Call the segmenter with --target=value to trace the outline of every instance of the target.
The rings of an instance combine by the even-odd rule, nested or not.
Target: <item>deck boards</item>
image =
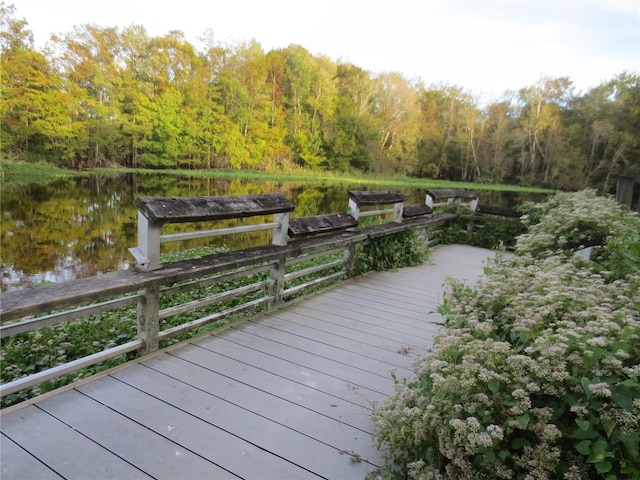
[[[411,375],[411,362],[431,347],[439,319],[436,310],[447,274],[473,283],[482,272],[483,260],[492,252],[465,246],[436,247],[430,263],[393,272],[378,272],[344,282],[331,289],[223,331],[190,342],[30,404],[22,408],[13,408],[1,415],[1,479],[167,478],[205,479],[361,479],[381,462],[381,454],[372,447],[373,426],[368,414],[393,391],[392,369],[400,376]],[[363,461],[354,462],[352,453]]]

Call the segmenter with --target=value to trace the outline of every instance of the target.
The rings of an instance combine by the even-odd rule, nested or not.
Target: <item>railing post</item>
[[[356,243],[351,243],[344,249],[343,258],[346,273],[348,277],[354,276],[353,275],[355,265],[356,247]]]
[[[274,215],[274,222],[278,223],[278,226],[274,228],[272,244],[276,245],[283,246],[287,245],[288,237],[288,233],[289,219],[290,215],[288,211],[283,213],[278,213]]]
[[[403,215],[404,202],[398,202],[394,204],[393,213],[393,221],[396,223],[402,223]]]
[[[273,298],[268,306],[270,310],[280,304],[283,300],[283,296],[285,280],[284,280],[286,264],[286,257],[282,256],[271,265],[271,277],[273,282],[271,294]]]
[[[149,354],[159,349],[159,341],[158,337],[159,331],[159,287],[156,283],[142,290],[140,299],[138,303],[137,316],[137,338],[143,341],[143,345],[139,350],[139,356]]]
[[[429,208],[433,209],[434,205],[434,199],[428,192],[425,197],[425,203]]]
[[[347,212],[349,214],[357,221],[359,221],[360,212],[360,208],[358,203],[353,199],[349,197],[349,204]]]

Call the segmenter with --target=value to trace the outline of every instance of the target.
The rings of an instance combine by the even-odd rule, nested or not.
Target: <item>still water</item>
[[[50,282],[61,282],[111,271],[133,268],[134,262],[128,248],[137,244],[137,210],[133,201],[139,196],[241,195],[274,192],[281,192],[297,206],[292,216],[303,216],[346,211],[348,204],[347,189],[372,189],[358,184],[305,183],[209,179],[137,174],[124,174],[119,176],[96,176],[67,179],[44,185],[3,185],[1,194],[0,243],[1,289],[5,291]],[[511,193],[482,193],[480,200],[484,205],[514,206],[527,198]],[[199,244],[225,245],[231,248],[244,248],[256,242],[249,234],[201,240]],[[424,202],[425,190],[410,189],[403,192],[409,196],[409,203]],[[168,245],[163,250],[189,247],[197,244]],[[376,186],[375,189],[398,189],[394,187]]]

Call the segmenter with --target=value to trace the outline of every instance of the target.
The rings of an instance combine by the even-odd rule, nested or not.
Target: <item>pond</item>
[[[141,174],[125,174],[116,176],[75,177],[47,184],[15,185],[3,185],[1,196],[0,241],[1,287],[3,291],[50,282],[61,282],[111,271],[133,268],[134,262],[128,248],[137,245],[137,210],[133,201],[140,196],[242,195],[280,191],[296,205],[293,217],[346,211],[348,204],[347,189],[365,190],[373,188],[362,185],[313,182],[308,183],[232,180]],[[501,206],[512,206],[532,198],[510,192],[481,193],[480,203]],[[202,244],[224,245],[234,249],[248,247],[257,240],[250,235],[238,235],[198,241]],[[425,190],[420,189],[402,190],[409,198],[409,203],[424,203]],[[179,245],[169,244],[168,249],[185,248],[198,244]],[[384,187],[376,186],[375,189],[399,189],[392,186]]]

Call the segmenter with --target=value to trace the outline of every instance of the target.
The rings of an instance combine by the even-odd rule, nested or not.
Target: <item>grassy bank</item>
[[[460,182],[395,176],[385,176],[361,173],[353,174],[307,170],[301,169],[289,172],[267,172],[224,169],[204,170],[173,170],[131,169],[95,169],[91,172],[107,175],[115,175],[123,173],[134,173],[163,175],[186,176],[194,178],[211,178],[253,180],[260,181],[316,182],[359,184],[366,186],[378,186],[403,188],[433,188],[472,189],[482,191],[509,191],[527,193],[550,193],[554,190],[535,187],[512,185]]]
[[[59,168],[53,165],[42,162],[35,163],[21,162],[17,162],[2,160],[0,163],[0,178],[2,182],[8,184],[12,183],[17,184],[46,183],[63,178],[70,178],[70,177],[87,175],[88,172],[76,170],[64,169]]]
[[[224,169],[204,170],[162,170],[119,168],[100,168],[84,170],[62,169],[50,164],[39,163],[16,162],[3,160],[0,164],[0,177],[5,184],[47,183],[58,179],[92,174],[103,175],[117,175],[125,173],[134,173],[152,175],[184,176],[194,178],[210,178],[266,181],[324,183],[344,183],[375,187],[416,188],[437,188],[472,189],[480,191],[506,191],[528,193],[550,193],[552,190],[542,188],[513,185],[459,182],[396,176],[391,177],[371,174],[349,174],[298,169],[287,172],[268,172]]]

